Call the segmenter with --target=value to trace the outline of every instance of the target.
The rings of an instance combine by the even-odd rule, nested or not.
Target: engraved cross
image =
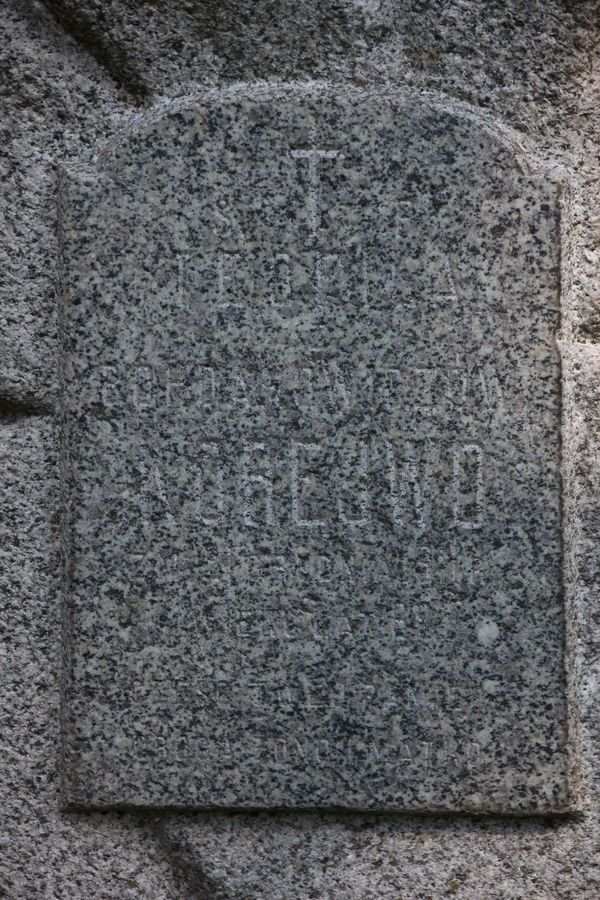
[[[320,216],[318,206],[318,201],[320,189],[320,181],[319,160],[324,159],[332,159],[341,155],[341,150],[324,148],[311,147],[293,149],[289,151],[292,158],[297,159],[308,159],[308,192],[307,201],[309,226],[312,234],[315,235],[320,224]]]

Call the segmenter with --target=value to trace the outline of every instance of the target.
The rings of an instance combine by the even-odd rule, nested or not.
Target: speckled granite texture
[[[555,338],[559,316],[558,190],[551,180],[526,175],[512,148],[476,121],[416,96],[267,85],[208,94],[167,109],[104,152],[96,170],[70,171],[63,180],[61,229],[65,277],[65,478],[71,656],[66,705],[65,796],[75,805],[298,807],[504,811],[560,810],[568,806],[560,500],[560,380]]]
[[[600,674],[599,590],[600,444],[598,427],[600,307],[598,288],[600,197],[600,77],[598,55],[598,2],[492,0],[486,4],[440,0],[287,2],[228,0],[212,3],[44,0],[2,0],[0,14],[2,226],[0,281],[3,343],[0,364],[1,467],[0,670],[2,682],[0,793],[0,892],[11,898],[266,898],[353,898],[473,898],[595,899],[599,896]],[[564,203],[562,275],[563,458],[566,622],[572,685],[569,706],[581,723],[576,741],[580,814],[558,818],[496,818],[341,814],[177,814],[169,810],[128,814],[61,811],[59,795],[59,679],[61,648],[57,423],[51,412],[58,392],[56,318],[57,247],[55,163],[91,157],[101,142],[125,125],[139,108],[215,85],[256,78],[289,79],[322,78],[339,84],[433,91],[446,105],[458,102],[481,118],[510,126],[520,148],[534,147],[544,170],[572,184]]]

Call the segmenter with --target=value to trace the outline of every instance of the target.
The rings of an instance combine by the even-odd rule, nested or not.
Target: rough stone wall
[[[0,0],[0,161],[2,175],[0,413],[0,667],[2,691],[0,742],[0,897],[25,898],[343,898],[594,898],[600,896],[598,796],[600,785],[600,629],[598,536],[600,532],[598,419],[600,314],[598,267],[600,259],[600,73],[598,67],[599,5],[595,2],[568,0],[452,0],[260,0],[251,4],[238,0],[114,0],[80,3],[75,0]],[[565,444],[569,562],[567,572],[575,698],[581,711],[582,812],[568,819],[516,821],[347,815],[99,814],[60,812],[58,783],[61,634],[58,533],[56,276],[57,268],[55,161],[86,158],[139,107],[207,85],[258,78],[279,80],[315,78],[360,83],[379,82],[438,92],[465,102],[518,130],[548,163],[569,177],[572,187],[566,211],[565,316],[562,347],[567,378]]]

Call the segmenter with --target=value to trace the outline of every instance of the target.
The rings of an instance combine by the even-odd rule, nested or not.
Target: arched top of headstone
[[[129,115],[121,129],[98,149],[97,161],[100,167],[107,166],[110,159],[123,159],[128,147],[150,131],[168,124],[169,120],[176,119],[180,124],[185,121],[198,124],[197,112],[211,108],[230,109],[234,113],[248,107],[271,107],[271,115],[265,112],[263,121],[276,124],[272,107],[300,109],[306,114],[317,116],[325,114],[330,121],[343,111],[371,109],[376,118],[378,109],[385,108],[389,115],[407,116],[411,121],[424,120],[437,124],[456,122],[462,123],[465,136],[471,130],[478,133],[478,138],[505,149],[508,155],[514,157],[525,175],[533,166],[537,169],[544,168],[533,147],[528,146],[525,138],[487,113],[448,96],[430,91],[419,92],[400,87],[337,85],[327,82],[311,81],[291,83],[262,82],[254,83],[238,83],[225,87],[211,88],[171,100],[165,100],[137,114]],[[477,143],[469,148],[476,149]]]

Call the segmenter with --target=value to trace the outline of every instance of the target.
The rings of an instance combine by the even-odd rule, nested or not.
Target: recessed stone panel
[[[141,121],[90,170],[68,171],[61,180],[64,265],[66,572],[69,659],[64,711],[66,800],[81,806],[269,807],[534,812],[568,807],[561,538],[559,308],[559,189],[548,177],[529,175],[509,143],[472,118],[424,100],[347,90],[261,88],[208,93]]]

